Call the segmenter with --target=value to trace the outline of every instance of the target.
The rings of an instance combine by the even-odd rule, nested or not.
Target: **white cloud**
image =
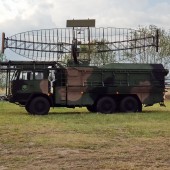
[[[10,22],[14,23],[18,23],[18,19],[21,24],[14,24],[15,30],[19,31],[23,29],[21,26],[28,25],[28,28],[34,29],[44,27],[42,28],[59,27],[66,27],[66,19],[91,18],[96,19],[97,26],[101,26],[106,27],[106,26],[127,27],[136,27],[139,25],[146,25],[155,23],[155,25],[160,25],[168,27],[167,19],[169,18],[170,4],[167,0],[154,0],[156,1],[150,0],[113,0],[68,0],[36,0],[0,0],[0,4],[2,1],[2,5],[0,7],[0,24],[2,25],[0,29],[2,29],[8,25],[11,25]]]
[[[18,17],[16,16],[21,15],[21,17],[24,17],[26,9],[30,6],[29,5],[27,2],[27,1],[10,0],[9,0],[6,0],[2,2],[0,8],[1,13],[0,18],[0,23],[1,23],[9,19],[15,19],[15,17]]]
[[[155,25],[169,29],[170,27],[169,19],[170,17],[170,0],[0,0],[0,33],[4,31],[8,37],[13,34],[25,31],[39,29],[59,27],[66,27],[66,19],[84,19],[91,18],[96,19],[96,27],[127,27],[136,28],[140,25],[145,26],[151,25]]]

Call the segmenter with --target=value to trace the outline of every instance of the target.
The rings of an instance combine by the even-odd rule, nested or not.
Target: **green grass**
[[[97,114],[88,112],[85,108],[78,108],[74,109],[60,108],[51,109],[50,114],[46,116],[38,116],[28,115],[24,108],[5,102],[0,102],[0,169],[84,169],[164,169],[168,169],[170,165],[170,159],[168,150],[170,146],[170,102],[166,102],[167,107],[160,107],[156,105],[149,108],[144,108],[142,113],[131,113],[125,114],[121,113],[113,114]]]

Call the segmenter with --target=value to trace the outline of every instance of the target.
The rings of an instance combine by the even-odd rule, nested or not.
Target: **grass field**
[[[90,170],[109,169],[128,169],[141,170],[145,169],[152,170],[158,169],[163,170],[170,168],[170,102],[166,102],[167,107],[159,107],[159,105],[144,109],[143,113],[135,113],[123,114],[121,113],[108,115],[89,113],[85,108],[69,109],[61,108],[51,109],[49,116],[34,116],[28,115],[24,109],[18,106],[4,102],[0,102],[0,170],[15,169],[27,170],[54,169]]]

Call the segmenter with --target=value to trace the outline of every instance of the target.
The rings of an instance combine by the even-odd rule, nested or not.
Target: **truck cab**
[[[50,77],[53,69],[54,71],[56,68],[56,62],[51,61],[47,62],[33,61],[9,61],[7,62],[1,62],[0,64],[5,71],[6,69],[6,79],[7,84],[6,87],[7,99],[9,102],[18,104],[25,107],[25,108],[29,113],[34,114],[41,114],[39,115],[47,114],[50,108],[53,104],[53,96],[52,91],[53,91]]]
[[[48,95],[51,91],[50,83],[48,79],[49,71],[47,70],[42,70],[38,69],[40,70],[18,70],[15,72],[11,82],[11,94],[10,101],[13,102],[17,102],[22,105],[25,105],[29,99],[30,97],[31,99],[33,95],[43,94],[41,95]]]

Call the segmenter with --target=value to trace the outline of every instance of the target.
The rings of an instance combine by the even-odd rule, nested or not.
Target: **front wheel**
[[[31,114],[40,115],[47,115],[50,109],[50,104],[48,100],[46,98],[42,97],[37,97],[35,98],[31,101],[31,102],[29,106],[29,110]]]

